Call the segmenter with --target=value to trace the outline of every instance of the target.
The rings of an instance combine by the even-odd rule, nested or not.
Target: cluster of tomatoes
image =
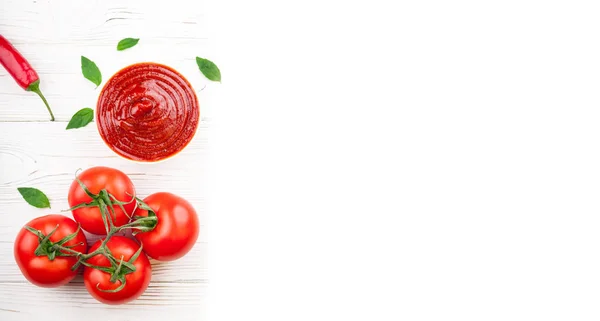
[[[74,220],[62,215],[52,214],[36,218],[26,224],[17,235],[14,247],[15,259],[22,273],[31,283],[43,287],[57,287],[70,282],[82,268],[84,284],[91,295],[101,302],[109,304],[122,304],[133,300],[143,294],[150,282],[152,270],[148,257],[161,261],[176,260],[189,252],[196,242],[199,234],[199,222],[196,212],[189,202],[174,194],[162,192],[153,194],[142,200],[136,197],[134,186],[129,177],[121,171],[106,167],[93,167],[80,173],[70,187],[68,198]],[[88,248],[87,239],[82,230],[104,236]],[[134,239],[124,236],[126,230],[131,230]]]

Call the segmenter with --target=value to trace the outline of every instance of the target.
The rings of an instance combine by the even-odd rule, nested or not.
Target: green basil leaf
[[[49,200],[45,194],[39,190],[35,188],[25,187],[19,187],[18,190],[27,203],[35,207],[40,208],[50,208],[50,204]]]
[[[97,86],[99,86],[102,81],[102,78],[100,70],[94,62],[83,56],[81,56],[81,64],[82,72],[84,77],[89,80]]]
[[[90,108],[83,108],[74,114],[74,115],[69,122],[66,128],[68,131],[68,129],[79,128],[83,127],[90,123],[93,119],[94,117],[94,113],[92,109]]]
[[[221,82],[221,74],[219,68],[211,61],[207,59],[196,57],[196,61],[200,70],[206,78],[212,81],[216,81]]]
[[[119,42],[117,46],[117,50],[120,51],[130,48],[134,46],[139,42],[139,38],[125,38],[120,41]]]

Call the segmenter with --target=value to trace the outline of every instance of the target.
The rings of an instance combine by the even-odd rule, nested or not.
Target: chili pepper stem
[[[51,109],[47,101],[41,91],[39,87],[40,82],[38,81],[40,80],[36,80],[27,87],[27,90],[35,93],[41,98],[45,105],[51,117],[51,121],[55,121],[55,118]]]

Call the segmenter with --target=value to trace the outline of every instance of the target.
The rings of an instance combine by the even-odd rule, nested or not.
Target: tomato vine
[[[96,285],[97,289],[104,292],[117,292],[123,289],[126,284],[126,280],[125,276],[136,271],[134,263],[142,252],[144,246],[141,246],[130,259],[126,261],[123,256],[116,258],[107,247],[108,242],[112,236],[121,231],[127,229],[132,229],[134,235],[138,233],[150,231],[156,227],[157,219],[155,212],[145,203],[140,199],[133,195],[130,202],[123,202],[118,200],[104,188],[97,194],[92,193],[76,176],[76,180],[84,191],[93,200],[87,203],[81,203],[69,209],[69,211],[84,207],[99,207],[106,232],[106,235],[97,249],[89,253],[81,253],[72,248],[76,245],[68,246],[63,245],[74,238],[80,231],[80,223],[76,232],[63,238],[59,241],[54,243],[48,240],[58,228],[58,226],[46,236],[40,231],[28,226],[24,226],[28,231],[38,236],[39,245],[35,252],[35,256],[48,256],[49,260],[53,260],[57,256],[75,256],[79,260],[72,266],[71,270],[75,271],[82,265],[105,272],[111,275],[110,282],[115,283],[119,280],[121,284],[116,288],[111,290],[101,289]],[[130,222],[121,226],[115,226],[114,222],[116,215],[114,210],[114,206],[119,206],[125,214],[126,212],[122,205],[128,204],[135,201],[138,208],[148,211],[149,215],[145,217],[130,217]],[[87,260],[97,255],[102,255],[106,257],[112,266],[109,267],[99,266],[88,263]]]

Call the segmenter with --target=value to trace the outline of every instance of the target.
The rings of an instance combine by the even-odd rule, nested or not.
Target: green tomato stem
[[[85,204],[85,207],[97,206],[100,210],[103,222],[107,233],[97,249],[92,252],[85,254],[58,245],[57,248],[73,254],[78,257],[78,262],[71,268],[75,270],[82,264],[86,266],[100,270],[111,275],[110,282],[115,283],[118,281],[122,284],[114,290],[108,290],[98,289],[104,292],[117,292],[123,289],[125,285],[125,275],[137,271],[134,263],[142,251],[142,247],[131,257],[129,261],[125,261],[122,256],[118,262],[106,245],[113,235],[124,229],[131,228],[136,228],[145,231],[151,230],[156,226],[157,218],[154,212],[144,203],[133,195],[132,200],[136,200],[141,201],[142,207],[149,210],[149,217],[136,217],[134,221],[119,227],[114,225],[111,213],[115,215],[114,219],[116,220],[116,214],[113,207],[117,205],[121,207],[125,213],[122,203],[104,189],[97,194],[91,193],[83,183],[76,178],[79,184],[86,194],[92,198],[92,202]],[[94,266],[85,261],[98,254],[104,255],[109,261],[111,266],[107,267]],[[74,207],[78,208],[81,204]]]
[[[85,254],[63,246],[61,245],[56,244],[52,246],[52,249],[67,252],[73,254],[78,257],[80,257]]]

